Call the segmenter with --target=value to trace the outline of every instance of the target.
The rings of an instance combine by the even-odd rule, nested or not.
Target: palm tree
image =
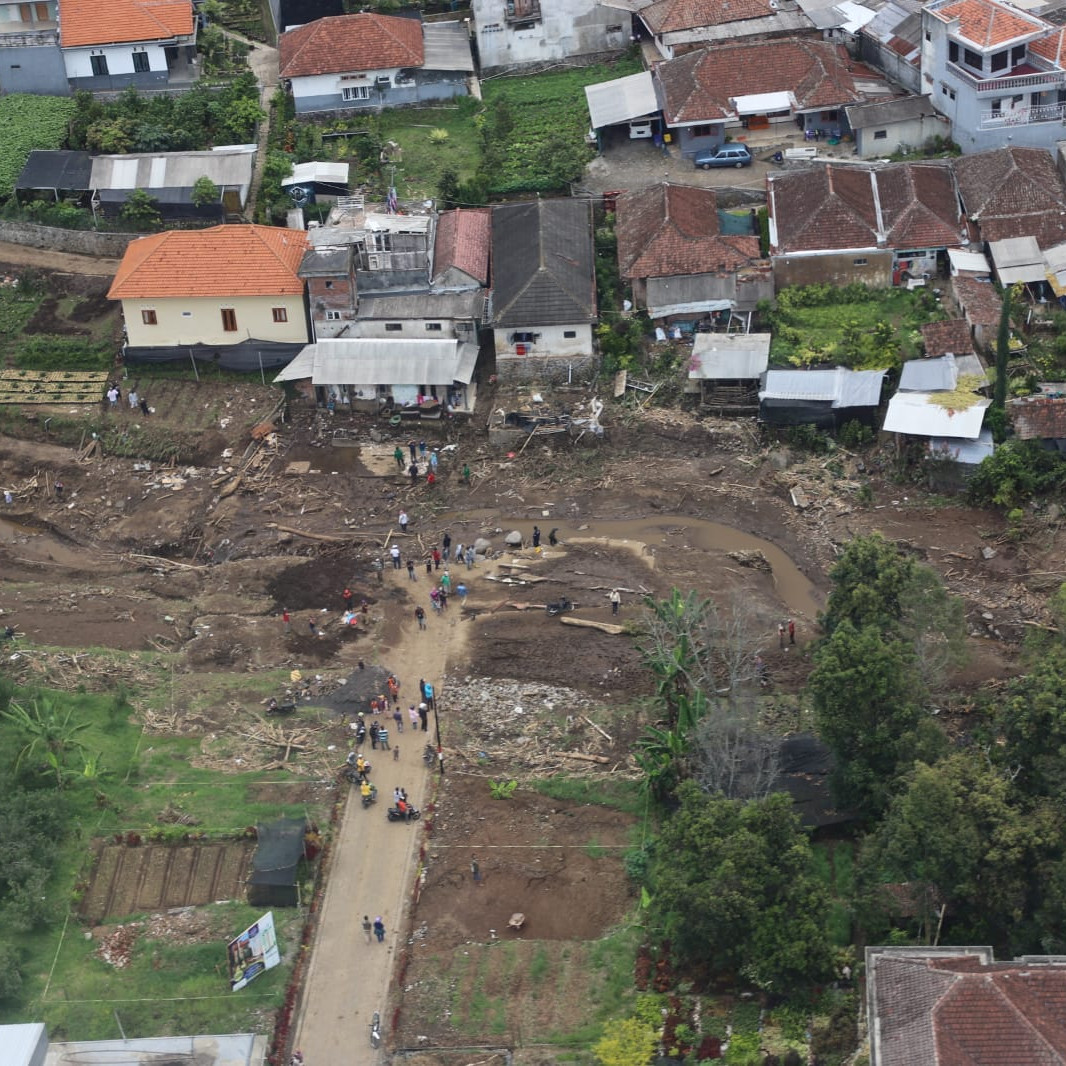
[[[89,723],[74,720],[75,707],[69,706],[64,713],[49,698],[33,699],[28,706],[14,701],[2,713],[22,734],[25,741],[14,763],[17,771],[27,760],[43,766],[39,772],[55,774],[57,787],[62,788],[67,771],[66,766],[68,756],[73,753],[82,754],[86,747],[78,736],[89,727]]]

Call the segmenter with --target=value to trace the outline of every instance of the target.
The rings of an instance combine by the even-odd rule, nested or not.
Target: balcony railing
[[[992,129],[1048,122],[1061,122],[1066,120],[1066,104],[1046,104],[995,112],[991,111],[981,113],[981,129]]]
[[[57,23],[48,23],[27,24],[17,23],[0,23],[0,48],[6,48],[33,47],[58,43],[58,34]]]
[[[999,95],[1021,92],[1038,92],[1066,85],[1066,71],[1050,71],[1031,74],[987,79],[978,77],[957,64],[947,62],[947,69],[952,75],[973,88],[980,94]]]

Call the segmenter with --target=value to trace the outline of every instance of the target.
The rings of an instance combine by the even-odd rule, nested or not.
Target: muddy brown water
[[[576,542],[603,540],[629,544],[654,558],[659,551],[677,552],[696,549],[705,552],[760,551],[770,564],[777,594],[793,615],[814,620],[825,605],[816,587],[780,547],[769,541],[721,523],[686,515],[660,515],[649,519],[591,521],[576,525],[547,518],[541,519],[542,545],[547,545],[549,531],[554,528],[562,545],[568,540]],[[490,524],[507,532],[517,528],[528,538],[531,534],[531,522],[527,516],[517,520],[500,518],[495,512],[487,511],[442,515],[439,521],[465,528]]]

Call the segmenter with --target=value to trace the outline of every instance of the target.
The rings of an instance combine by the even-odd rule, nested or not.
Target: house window
[[[327,310],[325,313],[325,321],[337,321],[341,319],[342,313],[338,310]]]
[[[237,323],[235,309],[231,308],[221,308],[221,314],[223,330],[227,332],[233,332],[237,330]]]
[[[395,322],[385,323],[385,332],[398,332],[402,331],[402,323]]]
[[[857,258],[853,260],[853,266],[864,266],[868,264],[867,258]]]
[[[874,140],[886,140],[888,135],[886,130],[878,130],[874,132],[873,137]]]
[[[342,99],[345,101],[353,101],[368,100],[370,96],[370,90],[369,86],[346,86],[342,88]]]
[[[133,53],[133,67],[135,72],[142,73],[150,72],[149,58],[147,52],[142,51]]]
[[[334,284],[333,280],[326,280],[324,287],[328,290],[332,289]]]
[[[142,324],[152,326],[157,325],[157,314],[155,309],[142,309],[141,313],[142,317]]]
[[[1002,109],[1002,99],[998,98],[991,101],[991,114],[997,115],[1001,113]]]
[[[287,309],[283,307],[274,307],[272,310],[272,315],[274,323],[284,323],[288,321],[287,316]]]
[[[576,339],[577,335],[576,330],[564,330],[563,335],[564,339]]]
[[[995,72],[1007,69],[1009,58],[1009,52],[1006,50],[993,54],[990,61],[990,71]]]
[[[950,62],[958,64],[960,47],[958,43],[954,41],[949,41],[948,52]]]
[[[181,311],[181,318],[192,318],[192,312],[190,311]]]
[[[925,31],[924,38],[926,42],[931,42],[932,36],[930,31]]]
[[[956,92],[952,89],[948,89],[948,96],[953,102],[956,98]]]
[[[439,322],[426,322],[425,327],[426,331],[442,331],[442,324]]]
[[[1012,66],[1018,65],[1026,60],[1026,47],[1024,44],[1015,46],[1012,50],[1011,57]]]
[[[531,332],[516,332],[511,335],[511,343],[518,344],[534,344],[539,335]]]
[[[835,110],[828,110],[820,112],[820,121],[837,121],[839,117],[839,111],[834,109]]]
[[[983,55],[968,48],[964,48],[963,53],[963,61],[965,65],[976,71],[983,71]]]
[[[716,132],[716,126],[708,124],[690,127],[690,135],[695,138],[698,137],[705,137],[714,136]]]
[[[90,56],[91,69],[94,76],[104,76],[108,75],[108,65],[106,55],[94,55]]]

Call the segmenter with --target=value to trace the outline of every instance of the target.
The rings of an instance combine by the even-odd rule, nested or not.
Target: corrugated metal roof
[[[280,182],[282,186],[319,182],[324,183],[348,185],[351,164],[331,161],[313,161],[293,165],[292,174]]]
[[[586,86],[585,90],[590,116],[591,128],[597,129],[655,113],[659,109],[650,72],[645,71],[606,82]]]
[[[948,248],[947,253],[953,275],[962,272],[989,275],[991,271],[990,265],[984,253],[961,248]]]
[[[89,189],[92,164],[92,157],[89,152],[58,150],[33,150],[29,155],[15,185],[16,189],[55,189],[80,192]]]
[[[454,339],[401,340],[366,338],[323,339],[307,347],[275,378],[275,382],[311,378],[314,385],[362,385],[375,387],[379,385],[450,385],[454,382],[470,383],[477,357],[477,345],[462,344]]]
[[[1035,237],[1027,236],[988,242],[988,247],[1001,284],[1008,285],[1017,282],[1033,282],[1045,280],[1046,269],[1043,256]]]
[[[358,318],[365,319],[471,318],[480,316],[483,308],[484,294],[479,288],[457,292],[415,292],[396,295],[384,294],[364,294],[360,296]]]
[[[396,215],[384,213],[368,212],[365,217],[365,230],[372,232],[417,233],[427,233],[431,223],[431,217],[427,215]]]
[[[882,126],[897,122],[906,121],[935,114],[935,110],[929,98],[924,96],[906,96],[897,99],[846,106],[845,110],[849,125],[854,129],[863,129]]]
[[[243,147],[219,152],[209,151],[97,156],[93,158],[90,180],[92,189],[120,189],[191,188],[199,178],[206,176],[219,187],[236,186],[247,186],[251,181],[256,149]]]
[[[958,379],[958,370],[954,356],[949,354],[936,358],[908,360],[903,366],[899,386],[900,391],[919,392],[948,391],[955,389]]]
[[[932,394],[925,392],[899,392],[890,400],[883,426],[884,431],[924,437],[946,437],[973,440],[977,440],[982,427],[985,410],[992,404],[989,398],[975,398],[974,404],[965,410],[951,410],[932,401]]]
[[[709,334],[699,333],[695,336],[688,377],[692,379],[747,380],[760,377],[767,368],[772,337],[768,334]]]
[[[880,403],[880,390],[886,371],[854,371],[839,367],[825,370],[767,370],[759,399],[811,401],[831,402],[832,408],[844,408],[868,406],[875,407]]]
[[[422,22],[424,58],[421,69],[432,70],[458,71],[472,73],[475,69],[471,48],[469,33],[462,22]]]
[[[936,458],[954,461],[964,465],[978,465],[986,458],[992,455],[995,447],[991,431],[983,428],[978,438],[973,441],[942,437],[931,437],[928,442],[928,448],[930,455]]]
[[[47,1032],[43,1023],[25,1023],[0,1026],[0,1045],[3,1049],[3,1066],[30,1066],[35,1062],[41,1045],[47,1048],[48,1044]]]
[[[71,1063],[105,1063],[109,1066],[150,1066],[164,1062],[195,1063],[199,1066],[249,1066],[262,1061],[267,1049],[265,1037],[252,1034],[155,1037],[123,1040],[86,1041],[51,1043],[45,1060],[46,1066],[66,1066]]]

